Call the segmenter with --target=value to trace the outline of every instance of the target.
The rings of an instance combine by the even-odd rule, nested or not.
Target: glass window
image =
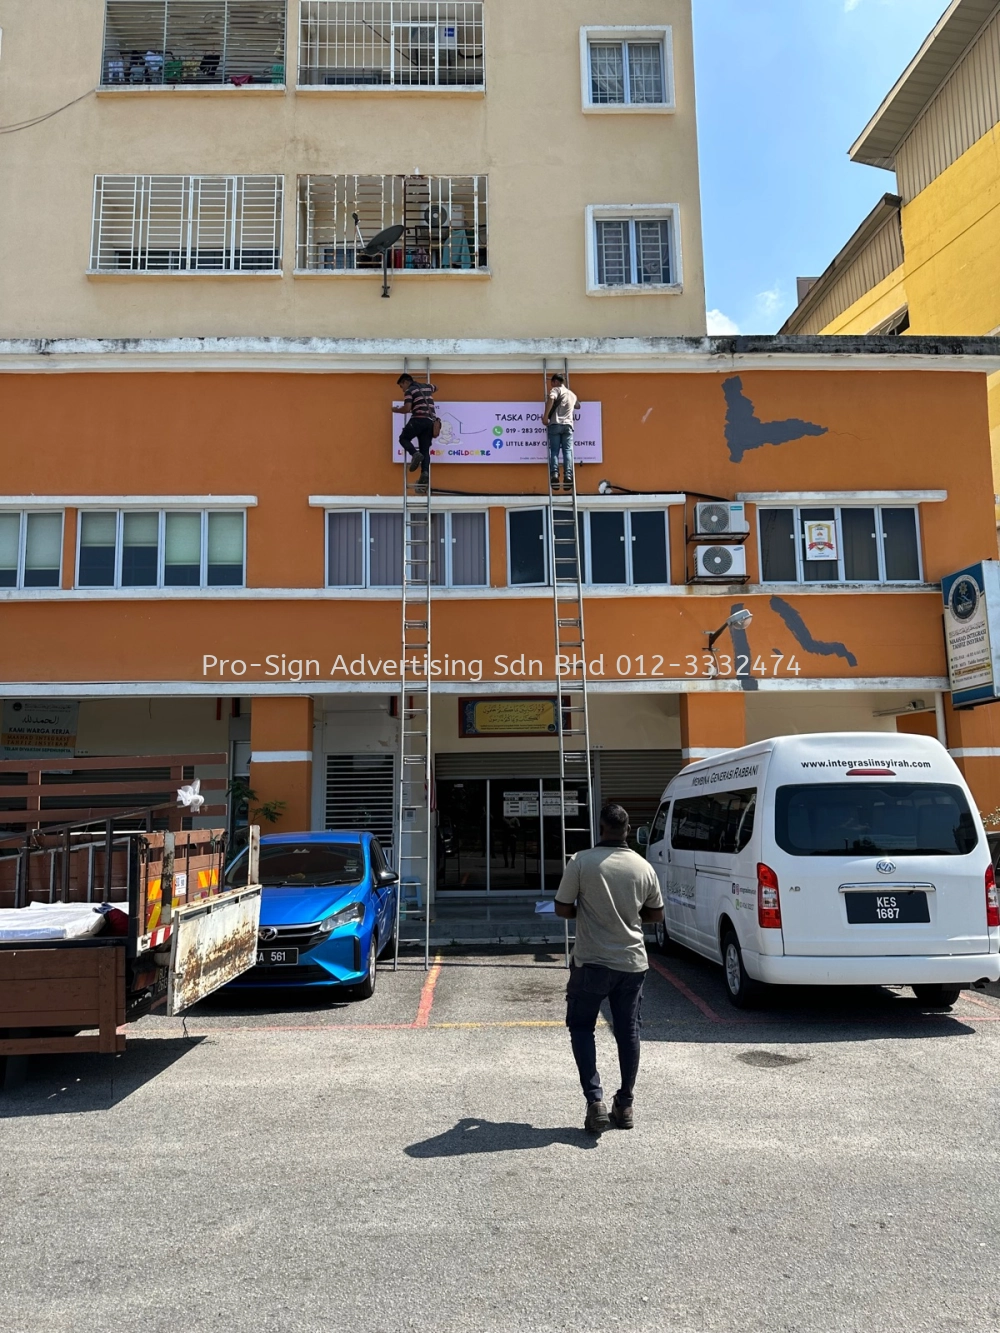
[[[244,582],[244,517],[242,513],[209,513],[207,524],[207,586],[242,586]]]
[[[454,513],[450,515],[451,525],[451,548],[452,570],[451,581],[453,586],[476,587],[487,585],[487,513]]]
[[[201,586],[202,515],[198,513],[168,513],[165,518],[164,565],[164,586]]]
[[[625,528],[625,512],[593,511],[590,515],[590,554],[591,584],[623,584],[627,583]]]
[[[333,512],[328,515],[328,584],[332,587],[360,587],[364,585],[364,514],[360,511],[347,513]]]
[[[403,513],[370,513],[369,518],[369,555],[370,569],[369,582],[371,587],[390,586],[401,586],[402,581],[403,541]]]
[[[778,845],[793,856],[850,856],[965,855],[977,848],[979,835],[963,791],[955,786],[927,783],[905,783],[892,778],[891,783],[867,781],[780,787],[776,792],[775,835]]]
[[[669,809],[669,805],[663,805],[658,811],[654,819],[650,829],[649,840],[650,845],[658,843],[665,837],[667,820]]]
[[[157,586],[158,581],[159,515],[155,512],[128,512],[123,515],[121,583],[123,587],[138,586]]]
[[[714,799],[721,808],[722,815],[719,851],[730,854],[741,852],[748,845],[753,833],[757,794],[755,790],[744,790],[735,792],[721,793]]]
[[[836,511],[831,507],[800,510],[800,521],[803,582],[834,582],[840,579],[840,565],[837,556],[837,534]],[[832,559],[824,555],[831,550],[835,553]]]
[[[263,886],[342,887],[360,884],[364,877],[364,856],[360,843],[304,842],[300,844],[280,844],[260,847],[259,881]],[[238,887],[245,883],[246,857],[245,851],[232,865],[226,875],[226,885]]]
[[[884,544],[885,578],[889,581],[920,581],[920,569],[915,510],[906,508],[883,508],[881,512],[882,532]]]
[[[710,851],[717,846],[719,838],[718,818],[719,814],[711,797],[702,796],[674,802],[671,830],[671,845],[675,850]]]
[[[614,218],[596,220],[596,279],[599,286],[662,285],[673,283],[671,251],[671,223],[669,218]]]
[[[844,508],[841,512],[841,523],[843,542],[844,578],[853,581],[879,581],[878,544],[876,530],[876,512],[874,508]]]
[[[539,509],[526,510],[511,510],[508,515],[510,581],[512,585],[545,584],[547,575],[547,564],[544,537],[544,511]]]
[[[634,105],[663,105],[666,101],[663,43],[658,41],[593,41],[589,46],[590,60],[591,104],[597,106]]]
[[[598,220],[597,225],[597,282],[603,286],[622,286],[632,283],[631,227],[627,220]]]
[[[628,86],[630,102],[637,105],[662,104],[666,101],[664,73],[663,48],[661,42],[629,42],[626,48],[628,67]]]
[[[641,284],[668,284],[672,282],[670,255],[670,222],[666,219],[639,219],[634,223],[635,235],[635,250],[637,261],[636,281]]]
[[[78,581],[79,587],[114,587],[116,582],[115,574],[118,516],[116,512],[87,511],[80,514],[79,570]]]
[[[633,584],[665,584],[669,582],[667,545],[667,532],[666,515],[657,511],[633,511],[630,516],[632,569],[631,580]]]
[[[27,514],[23,587],[56,587],[60,584],[63,528],[62,514]]]
[[[795,582],[797,578],[797,567],[795,547],[795,511],[791,509],[762,509],[760,515],[761,576],[763,582]]]
[[[18,582],[20,543],[21,513],[0,513],[0,587],[15,588]]]

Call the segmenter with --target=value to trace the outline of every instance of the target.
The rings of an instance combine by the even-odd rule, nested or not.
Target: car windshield
[[[299,886],[314,887],[353,886],[361,883],[364,872],[364,857],[360,844],[320,843],[303,842],[260,846],[260,883],[264,886]],[[237,887],[246,882],[246,851],[230,868],[226,878],[228,886]]]
[[[870,782],[787,786],[777,789],[775,805],[775,837],[779,847],[794,856],[919,855],[965,856],[977,847],[979,835],[963,791],[957,786],[920,783]]]

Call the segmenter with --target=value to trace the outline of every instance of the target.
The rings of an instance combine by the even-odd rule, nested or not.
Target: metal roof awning
[[[911,62],[850,150],[849,155],[853,161],[893,171],[897,151],[921,115],[928,107],[984,27],[1000,9],[997,0],[951,0],[950,4]]]

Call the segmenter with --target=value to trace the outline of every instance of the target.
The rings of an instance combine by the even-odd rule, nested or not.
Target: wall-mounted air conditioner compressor
[[[695,547],[695,563],[696,577],[700,579],[715,579],[723,581],[742,579],[746,577],[746,553],[744,547],[732,545],[706,545]]]
[[[744,503],[719,502],[700,502],[696,505],[695,518],[696,536],[721,536],[744,535],[749,532]]]

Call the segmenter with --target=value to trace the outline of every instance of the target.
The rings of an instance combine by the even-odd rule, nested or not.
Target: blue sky
[[[820,274],[883,194],[896,188],[894,174],[849,162],[848,149],[945,9],[947,0],[694,0],[703,208],[710,332],[776,332],[795,305],[795,277]]]

